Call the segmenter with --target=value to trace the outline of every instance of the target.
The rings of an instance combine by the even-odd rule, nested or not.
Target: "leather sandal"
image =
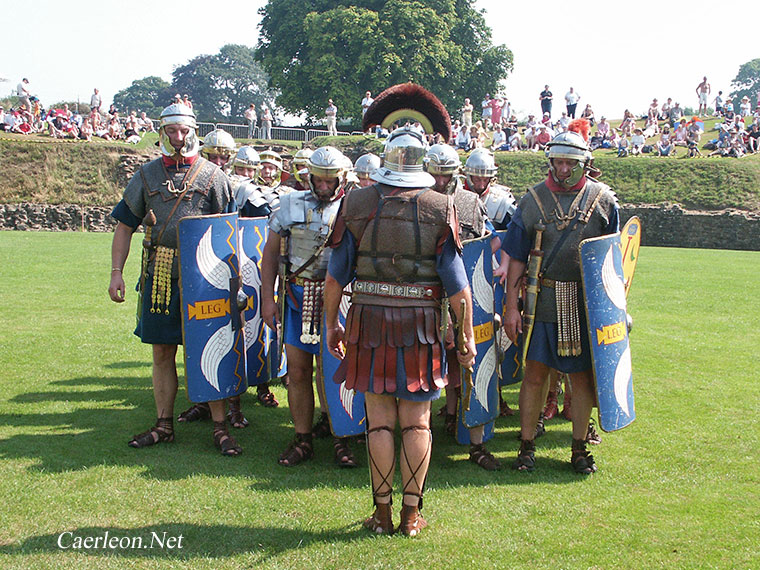
[[[471,444],[470,447],[469,460],[487,471],[494,471],[501,468],[501,464],[485,447],[483,443],[479,444]]]
[[[231,426],[237,429],[241,429],[246,427],[250,424],[243,414],[242,411],[239,396],[234,398],[230,398],[228,402],[229,408],[226,417]]]
[[[181,423],[184,422],[193,422],[207,419],[211,417],[210,409],[208,403],[197,403],[178,415],[177,421]]]
[[[242,448],[230,434],[227,429],[226,422],[214,422],[213,440],[215,445],[221,452],[225,456],[237,456],[242,454]]]
[[[313,448],[311,440],[311,434],[296,434],[296,438],[280,456],[277,462],[281,465],[287,467],[295,466],[312,458],[313,456]]]
[[[449,435],[454,436],[456,433],[456,416],[457,415],[453,414],[445,413],[444,426],[445,432]]]
[[[338,466],[345,468],[350,468],[357,467],[358,465],[353,453],[348,444],[347,438],[339,438],[335,437],[333,442],[335,455],[335,461]]]
[[[585,439],[579,440],[573,439],[572,445],[571,464],[576,473],[587,475],[592,474],[598,470],[593,457],[586,449],[586,444]]]
[[[257,394],[257,399],[263,406],[268,407],[278,407],[279,403],[272,392],[268,390],[268,386],[266,391],[259,391]]]
[[[145,432],[133,436],[128,445],[134,448],[141,448],[151,446],[160,443],[170,443],[174,441],[174,436],[172,418],[159,418],[154,426]]]
[[[392,509],[391,504],[377,504],[374,512],[371,517],[363,521],[363,527],[374,533],[384,535],[392,535],[395,529],[392,520]]]
[[[322,412],[319,419],[315,424],[312,429],[312,436],[318,439],[322,439],[332,435],[329,420],[328,413]]]
[[[535,469],[535,445],[533,440],[522,440],[520,449],[517,457],[513,463],[512,468],[517,470],[530,472]]]
[[[416,536],[424,528],[428,526],[427,521],[422,516],[417,506],[402,505],[400,524],[398,530],[403,534],[410,537]]]

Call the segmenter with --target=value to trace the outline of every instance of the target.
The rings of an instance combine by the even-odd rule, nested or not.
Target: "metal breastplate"
[[[615,205],[615,196],[608,186],[588,179],[584,188],[576,192],[560,192],[554,193],[562,210],[557,208],[551,191],[543,182],[533,187],[541,201],[545,216],[529,192],[521,200],[520,205],[523,222],[533,244],[535,236],[534,226],[542,219],[546,228],[543,233],[542,248],[544,252],[544,265],[564,232],[568,230],[573,216],[580,209],[587,210],[593,206],[587,222],[579,221],[575,226],[571,234],[564,242],[549,266],[542,267],[542,278],[564,282],[581,282],[579,248],[580,242],[588,238],[603,235]],[[553,287],[542,287],[539,294],[535,319],[549,322],[556,322],[556,293]],[[581,197],[574,208],[572,205],[580,193]]]
[[[516,202],[514,197],[508,188],[504,186],[492,183],[486,196],[484,202],[489,219],[497,230],[506,229],[511,217],[516,209]]]
[[[182,217],[220,213],[224,211],[231,195],[227,178],[216,166],[199,156],[196,172],[192,172],[195,164],[188,169],[177,170],[164,168],[160,158],[146,164],[133,176],[124,192],[124,199],[132,212],[138,217],[143,218],[152,209],[157,221],[151,232],[151,244],[177,250],[177,224]],[[172,270],[172,277],[178,277],[177,261],[175,257]],[[179,205],[175,204],[184,189],[186,184],[188,188]],[[147,268],[152,273],[153,259]]]
[[[307,279],[320,280],[325,278],[329,257],[330,249],[323,247],[332,230],[341,200],[326,202],[319,201],[308,191],[295,191],[282,196],[280,200],[279,220],[283,227],[290,230],[289,245],[289,258],[291,271],[296,271],[300,268],[322,247],[322,251],[312,263],[298,275]]]
[[[436,269],[436,249],[439,240],[446,232],[453,207],[452,198],[429,189],[396,189],[382,184],[363,188],[354,189],[347,197],[344,212],[345,223],[358,242],[356,270],[358,279],[402,283],[439,283],[439,278]]]
[[[243,208],[248,201],[254,206],[258,208],[268,203],[259,187],[254,184],[250,179],[237,176],[232,180],[234,194],[236,203],[239,211]]]

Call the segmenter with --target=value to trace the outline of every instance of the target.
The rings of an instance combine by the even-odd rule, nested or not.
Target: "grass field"
[[[0,496],[5,497],[0,526],[0,565],[10,568],[606,568],[759,568],[760,505],[758,463],[760,440],[757,356],[760,343],[760,283],[756,277],[760,253],[644,248],[630,296],[637,421],[623,431],[603,435],[604,442],[593,451],[601,471],[588,479],[574,475],[569,467],[570,424],[557,419],[547,423],[548,433],[538,441],[537,472],[528,474],[505,470],[489,474],[467,461],[466,449],[446,438],[440,418],[435,418],[433,463],[427,485],[424,511],[431,525],[416,539],[370,536],[359,523],[372,509],[364,451],[360,469],[345,471],[333,467],[330,441],[317,441],[315,460],[291,470],[277,466],[276,457],[292,436],[287,406],[265,410],[246,395],[242,401],[252,426],[237,434],[246,452],[239,458],[223,458],[212,446],[210,424],[181,425],[175,443],[137,451],[126,446],[129,436],[146,428],[154,419],[148,348],[132,336],[135,295],[118,307],[107,299],[111,240],[109,234],[1,232],[0,247]],[[142,538],[175,537],[174,548],[112,549],[59,549],[58,542],[62,532],[65,547],[77,536]],[[505,464],[516,454],[517,416],[497,421],[497,436],[489,446]],[[131,284],[137,279],[137,237],[124,275]],[[516,407],[517,388],[504,390],[508,402]],[[284,403],[287,394],[277,386],[276,396]],[[177,408],[187,404],[181,391]]]

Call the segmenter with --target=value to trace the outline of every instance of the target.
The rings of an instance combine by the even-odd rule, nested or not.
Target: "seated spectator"
[[[602,148],[609,148],[613,149],[617,148],[620,138],[619,134],[617,130],[612,128],[602,144]]]
[[[645,138],[642,129],[638,127],[634,129],[634,133],[631,139],[630,151],[632,155],[640,155],[645,144]]]
[[[541,121],[542,124],[546,125],[550,125],[551,123],[550,113],[548,112],[544,112]]]
[[[607,120],[605,116],[602,116],[597,126],[597,131],[603,138],[607,137],[610,131],[610,125]]]
[[[526,124],[526,129],[529,129],[533,127],[537,127],[538,123],[535,118],[535,115],[529,114]]]
[[[7,127],[7,123],[5,122],[5,118],[6,114],[2,106],[0,106],[0,131],[5,131]]]
[[[709,157],[716,156],[720,156],[724,157],[729,155],[731,145],[731,141],[730,136],[726,136],[726,137],[718,142],[716,148],[708,155]]]
[[[659,117],[659,120],[670,120],[670,113],[672,106],[672,98],[667,98],[667,101],[662,105]]]
[[[83,140],[90,142],[92,138],[94,132],[89,118],[85,119],[80,130],[79,137],[82,141]]]
[[[730,142],[729,151],[729,156],[737,158],[740,158],[746,154],[746,149],[744,145],[740,136],[739,137],[737,132],[733,132]]]
[[[648,109],[647,114],[647,119],[654,119],[656,123],[659,116],[658,99],[654,98]]]
[[[617,142],[617,146],[618,152],[617,157],[624,157],[628,156],[629,152],[629,142],[626,136],[621,134],[621,135]]]
[[[502,122],[503,124],[503,128],[508,139],[515,133],[519,131],[517,116],[513,114],[508,117],[509,118],[505,117]]]
[[[650,138],[660,133],[659,126],[658,122],[656,118],[648,117],[646,120],[645,127],[643,131],[643,136],[646,138]]]
[[[539,130],[538,134],[535,139],[536,143],[536,150],[546,150],[546,144],[551,141],[552,135],[546,125],[543,124],[539,126]]]
[[[145,112],[143,111],[138,119],[138,123],[139,131],[146,132],[153,132],[155,131],[152,120],[148,118]]]
[[[760,143],[760,125],[756,122],[751,125],[750,129],[747,134],[746,140],[747,148],[748,152],[753,154],[758,152]]]
[[[468,150],[472,150],[478,148],[482,148],[484,144],[485,137],[485,133],[476,125],[472,125],[470,129],[470,145]]]
[[[451,140],[446,143],[452,146],[456,146],[455,142],[461,128],[461,124],[459,119],[456,119],[452,125],[451,134]]]
[[[746,117],[751,115],[751,104],[748,96],[745,95],[742,99],[740,105],[740,114],[742,118]]]
[[[675,149],[668,126],[667,125],[663,127],[663,131],[661,135],[660,140],[658,140],[656,145],[658,156],[676,156]]]
[[[590,104],[587,104],[584,110],[581,115],[581,118],[584,118],[588,120],[591,127],[593,127],[595,123],[595,116]]]
[[[493,151],[507,150],[507,139],[505,134],[502,128],[500,123],[495,123],[492,143],[491,148],[492,152]]]
[[[139,128],[138,120],[135,111],[132,111],[127,117],[125,122],[124,133],[124,137],[128,139],[129,137],[136,136],[139,138],[138,130]]]
[[[591,137],[589,141],[589,147],[591,151],[601,148],[604,141],[604,137],[598,129]]]
[[[688,131],[686,121],[685,119],[681,119],[680,123],[676,129],[673,134],[673,143],[677,146],[687,146]]]
[[[508,140],[509,148],[510,151],[517,151],[522,150],[522,143],[521,136],[519,130],[515,130],[510,136]]]
[[[559,131],[562,132],[566,132],[570,121],[570,117],[568,115],[566,111],[563,111],[559,119],[560,128]]]
[[[525,142],[527,150],[536,151],[537,145],[536,138],[538,134],[538,127],[535,125],[528,127],[524,130]]]
[[[118,140],[122,138],[123,132],[122,127],[118,119],[118,114],[114,114],[111,118],[108,123],[107,129],[109,137],[108,141],[109,140]]]
[[[731,97],[727,97],[725,102],[723,114],[724,118],[728,119],[733,120],[734,116],[734,106]]]
[[[692,117],[691,121],[688,124],[687,130],[688,132],[687,140],[693,140],[699,143],[703,132],[703,125],[696,117]]]
[[[633,114],[627,109],[624,112],[623,119],[619,127],[621,136],[626,137],[631,136],[635,127],[635,118]]]
[[[459,132],[455,140],[455,147],[460,150],[469,150],[471,143],[470,130],[465,127],[462,127]]]
[[[703,157],[699,149],[697,142],[693,141],[694,140],[689,140],[687,144],[687,158]]]
[[[680,102],[676,102],[674,106],[671,109],[669,114],[670,124],[671,128],[675,128],[680,121],[683,116],[683,111],[680,106]]]

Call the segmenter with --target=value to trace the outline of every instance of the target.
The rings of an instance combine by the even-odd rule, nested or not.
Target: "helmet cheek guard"
[[[168,157],[177,157],[177,155],[184,157],[192,157],[199,153],[200,143],[196,131],[197,126],[195,114],[190,108],[183,104],[179,103],[175,103],[165,108],[160,115],[159,132],[159,146],[161,153]],[[166,132],[166,127],[172,125],[178,125],[190,127],[190,131],[186,137],[182,148],[177,151],[171,143],[170,138]]]

